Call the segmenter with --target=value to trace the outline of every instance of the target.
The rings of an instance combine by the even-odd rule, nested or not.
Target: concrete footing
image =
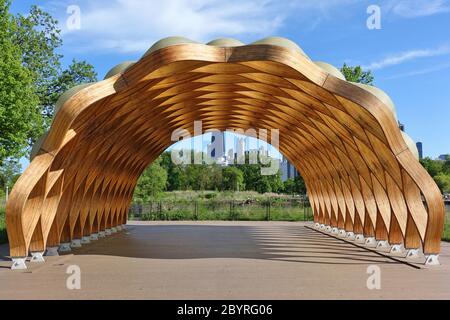
[[[98,240],[98,234],[96,233],[94,233],[90,235],[90,239],[91,241],[95,241]]]
[[[398,255],[403,253],[404,251],[403,244],[395,244],[393,245],[392,246],[390,252],[391,254],[395,254]]]
[[[59,256],[58,249],[60,248],[56,246],[54,247],[47,247],[45,256]]]
[[[45,260],[43,256],[44,252],[31,252],[31,257],[30,262],[37,263],[45,262]]]
[[[118,226],[116,226],[116,228],[118,232],[122,231],[122,226],[120,225]]]
[[[105,231],[99,231],[98,236],[98,238],[103,238],[107,235],[105,235]]]
[[[376,248],[380,250],[386,250],[391,247],[390,246],[389,242],[386,240],[379,240],[377,243],[377,244]]]
[[[82,246],[81,239],[73,239],[71,242],[71,248],[78,248]]]
[[[90,242],[90,236],[83,236],[81,240],[81,244],[89,244]]]
[[[365,240],[365,239],[363,234],[357,234],[355,237],[355,242],[358,243],[364,244]]]
[[[111,233],[117,233],[117,228],[116,227],[112,227],[111,229]]]
[[[111,235],[111,229],[105,229],[105,235],[107,236]]]
[[[345,238],[347,234],[348,233],[344,230],[346,229],[340,229],[338,235],[340,237]]]
[[[354,241],[356,238],[355,234],[352,232],[347,232],[346,235],[347,240]]]
[[[372,248],[375,248],[377,246],[377,242],[375,238],[376,237],[367,237],[365,240],[365,246]]]
[[[71,250],[71,243],[61,243],[59,247],[59,252],[61,253],[66,252],[70,252]]]
[[[420,257],[419,253],[419,249],[408,249],[406,257],[408,259],[416,259]]]
[[[333,229],[332,227],[331,234],[337,235],[339,233],[339,229],[335,227]]]
[[[325,232],[330,233],[332,229],[332,227],[330,226],[326,226],[325,231]]]
[[[319,229],[320,228],[320,224],[319,223],[315,223],[314,226],[314,228]]]
[[[22,270],[27,269],[26,262],[26,257],[21,257],[17,258],[12,258],[12,261],[13,263],[11,267],[11,270]]]
[[[435,266],[440,265],[439,259],[439,255],[435,254],[430,254],[432,255],[427,255],[426,258],[425,265],[430,266]]]

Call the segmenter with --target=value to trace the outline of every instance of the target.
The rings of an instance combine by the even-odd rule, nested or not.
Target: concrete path
[[[47,262],[39,264],[28,263],[29,269],[24,271],[10,271],[11,261],[0,260],[0,299],[233,299],[431,299],[450,299],[450,243],[443,243],[443,251],[440,258],[442,266],[418,269],[414,267],[342,241],[308,228],[306,223],[260,222],[131,222],[126,230],[77,249],[68,254],[57,257],[47,257]],[[72,265],[79,266],[81,271],[81,290],[68,290],[66,284],[68,277],[67,268]],[[368,270],[369,266],[379,266],[381,276],[381,290],[367,289]],[[5,258],[7,246],[0,246],[0,254]]]

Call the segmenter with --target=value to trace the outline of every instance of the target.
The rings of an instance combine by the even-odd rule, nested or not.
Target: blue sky
[[[450,0],[386,0],[382,1],[348,0],[247,0],[164,0],[95,0],[54,0],[44,1],[14,0],[12,12],[26,13],[30,5],[38,4],[58,19],[63,31],[64,45],[61,52],[67,65],[73,58],[93,63],[101,79],[111,67],[125,60],[137,60],[156,41],[167,36],[178,35],[205,42],[220,37],[232,37],[248,43],[270,35],[287,37],[299,44],[313,60],[325,61],[339,67],[345,62],[352,65],[361,65],[371,69],[375,77],[375,85],[386,91],[396,104],[399,120],[406,125],[406,131],[414,140],[424,142],[424,155],[433,157],[450,152]],[[366,23],[369,16],[366,10],[372,4],[381,8],[381,30],[368,30]],[[81,11],[81,28],[77,30],[68,30],[66,23],[70,15],[67,11],[70,5],[78,5]]]

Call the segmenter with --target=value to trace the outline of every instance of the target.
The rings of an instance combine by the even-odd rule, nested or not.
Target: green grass
[[[444,226],[444,230],[442,236],[442,240],[449,241],[450,241],[450,208],[446,207],[447,211],[446,212],[446,217]]]
[[[8,241],[6,230],[5,215],[5,210],[2,208],[0,208],[0,244],[5,243]]]
[[[308,206],[304,208],[301,201],[292,201],[284,199],[270,199],[270,206],[268,199],[255,199],[247,200],[251,197],[246,197],[245,200],[233,200],[201,199],[189,200],[179,197],[180,200],[169,200],[165,199],[152,202],[147,204],[142,207],[142,216],[138,215],[135,209],[132,209],[130,219],[151,220],[198,220],[202,221],[209,220],[229,220],[252,221],[262,221],[266,220],[279,221],[297,221],[312,220],[312,209]]]

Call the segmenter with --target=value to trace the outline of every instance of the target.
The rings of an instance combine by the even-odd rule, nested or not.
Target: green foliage
[[[78,62],[73,60],[70,66],[64,70],[61,65],[61,59],[64,57],[56,51],[62,46],[61,31],[58,26],[58,21],[49,14],[34,4],[30,9],[29,13],[25,15],[19,14],[11,18],[14,25],[14,31],[11,35],[11,39],[15,45],[19,47],[21,51],[22,63],[32,77],[34,88],[34,92],[37,96],[38,102],[30,105],[35,108],[35,112],[41,116],[33,121],[29,121],[33,128],[28,137],[32,144],[51,124],[55,104],[60,95],[73,86],[84,83],[96,81],[97,75],[94,70],[93,66],[84,61]]]
[[[365,84],[369,85],[373,85],[374,78],[371,71],[370,70],[366,71],[365,71],[360,67],[362,66],[348,66],[348,65],[344,63],[343,68],[342,66],[341,71],[345,77],[347,81]]]
[[[3,187],[4,189],[7,185],[8,186],[10,191],[16,181],[19,177],[20,176],[21,166],[17,159],[6,158],[0,168],[0,194],[2,190],[4,193]]]
[[[420,160],[423,167],[427,170],[430,175],[435,181],[438,186],[443,193],[450,193],[450,158],[444,161],[438,160],[433,160],[428,157]]]
[[[62,45],[61,32],[58,27],[58,22],[49,14],[36,6],[31,7],[29,13],[25,15],[19,14],[14,16],[9,13],[10,1],[0,0],[0,146],[0,166],[3,173],[2,180],[14,181],[16,172],[12,172],[11,176],[6,177],[4,173],[8,171],[7,162],[16,161],[27,154],[30,145],[50,126],[56,101],[63,92],[76,85],[97,80],[97,75],[94,70],[93,66],[84,61],[78,62],[74,60],[68,68],[63,70],[60,63],[62,56],[56,52]]]
[[[434,175],[434,179],[436,183],[440,189],[443,193],[450,193],[450,175],[442,172],[435,176]]]
[[[302,194],[300,195],[306,194],[306,187],[303,178],[299,176],[293,179],[287,179],[284,183],[284,190],[283,188],[284,193],[289,194]]]
[[[243,189],[244,185],[244,176],[241,170],[240,170],[236,167],[232,166],[229,166],[224,168],[223,169],[222,171],[223,181],[222,183],[223,189],[228,190],[238,191]]]
[[[43,106],[43,114],[46,119],[51,119],[54,113],[54,106],[61,95],[71,88],[78,85],[97,81],[97,74],[93,66],[85,61],[80,61],[72,60],[72,62],[67,69],[61,72],[46,88],[47,92],[43,98],[45,100]]]
[[[32,73],[22,65],[21,47],[12,41],[12,36],[17,29],[9,12],[9,1],[0,1],[0,105],[0,167],[7,157],[12,157],[19,158],[25,154],[25,148],[28,144],[28,138],[32,133],[41,120],[39,113],[36,107],[38,102],[33,85],[33,80]]]
[[[42,116],[39,122],[34,123],[34,129],[28,137],[32,142],[43,133],[44,129],[49,126],[49,120],[44,116],[47,116],[47,108],[51,107],[50,102],[53,93],[51,91],[52,84],[57,80],[61,65],[60,60],[63,56],[55,52],[62,45],[62,41],[57,22],[52,16],[37,6],[33,5],[30,9],[29,13],[25,15],[19,14],[13,18],[16,26],[15,32],[12,37],[14,43],[20,47],[22,52],[22,60],[23,64],[31,73],[36,94],[37,94],[39,101],[33,105]]]
[[[420,161],[423,166],[428,172],[433,178],[443,171],[443,163],[440,161],[430,159],[432,158],[427,157],[425,158],[420,160]]]
[[[0,244],[5,243],[8,241],[6,229],[5,214],[5,210],[2,208],[0,208]]]
[[[450,175],[450,156],[447,156],[447,158],[442,165],[442,169],[445,174]]]
[[[253,164],[246,164],[232,165],[224,167],[214,163],[209,165],[203,164],[175,165],[172,160],[170,152],[164,152],[160,157],[161,166],[167,173],[167,191],[182,190],[193,190],[197,191],[208,190],[233,191],[248,190],[259,191],[259,193],[274,192],[282,192],[284,188],[281,179],[281,172],[274,175],[261,175],[261,165]]]
[[[139,179],[135,190],[133,198],[134,202],[142,203],[147,202],[152,198],[156,198],[165,190],[167,183],[167,173],[165,169],[160,165],[161,161],[160,159],[157,159],[145,170]]]

